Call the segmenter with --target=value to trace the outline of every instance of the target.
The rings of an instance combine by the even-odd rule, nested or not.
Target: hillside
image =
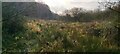
[[[2,3],[3,13],[3,18],[4,16],[4,15],[8,14],[8,11],[10,13],[9,16],[11,13],[12,15],[17,14],[19,15],[22,14],[24,16],[38,18],[53,18],[53,14],[49,8],[48,5],[42,3],[32,2],[4,2]],[[11,11],[12,12],[10,12],[10,11]],[[21,13],[18,13],[19,12]],[[12,13],[13,13],[13,14],[12,14]]]

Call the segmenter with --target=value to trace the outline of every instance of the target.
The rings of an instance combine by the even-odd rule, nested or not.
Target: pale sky
[[[105,1],[105,0],[36,0],[38,2],[42,1],[43,2],[49,6],[51,10],[52,11],[56,13],[60,13],[65,10],[68,9],[72,9],[70,8],[76,7],[80,8],[81,7],[88,10],[93,10],[97,8],[98,8],[99,4],[98,5],[98,1],[100,2]],[[111,0],[114,1],[119,1],[117,0]],[[108,1],[110,0],[106,0],[107,1]]]

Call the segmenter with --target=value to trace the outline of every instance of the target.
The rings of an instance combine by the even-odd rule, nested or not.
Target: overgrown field
[[[116,37],[117,31],[112,25],[113,25],[113,23],[108,21],[102,21],[86,22],[66,22],[51,20],[27,20],[25,24],[24,23],[26,30],[25,28],[24,32],[20,32],[13,35],[12,41],[6,42],[3,43],[3,52],[22,52],[20,51],[25,52],[119,52],[119,48],[120,49],[117,45],[117,41]],[[9,44],[11,45],[8,45]]]

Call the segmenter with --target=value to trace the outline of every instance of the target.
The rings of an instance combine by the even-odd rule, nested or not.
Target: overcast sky
[[[108,0],[0,0],[0,1],[7,2],[22,2],[20,1],[27,2],[31,2],[29,1],[34,2],[35,1],[39,2],[43,2],[49,6],[51,10],[52,11],[56,13],[60,13],[65,10],[68,9],[72,9],[70,8],[76,7],[80,8],[81,7],[88,10],[93,10],[97,8],[98,8],[99,4],[98,5],[98,1],[101,2],[106,1],[110,1]],[[113,1],[120,1],[118,0],[110,0]]]
[[[56,13],[60,13],[65,10],[68,9],[70,9],[74,7],[79,7],[77,8],[81,7],[88,10],[93,10],[97,8],[98,8],[99,4],[98,5],[98,1],[101,2],[106,1],[104,0],[36,0],[37,2],[41,1],[48,5],[50,7],[51,11],[55,12]],[[116,0],[111,0],[114,1],[118,1]],[[108,1],[110,0],[105,0]]]

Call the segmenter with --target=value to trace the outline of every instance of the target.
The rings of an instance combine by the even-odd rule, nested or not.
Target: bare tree
[[[98,2],[101,6],[107,8],[116,12],[120,13],[120,1],[113,2],[110,0],[108,1],[102,2]]]

